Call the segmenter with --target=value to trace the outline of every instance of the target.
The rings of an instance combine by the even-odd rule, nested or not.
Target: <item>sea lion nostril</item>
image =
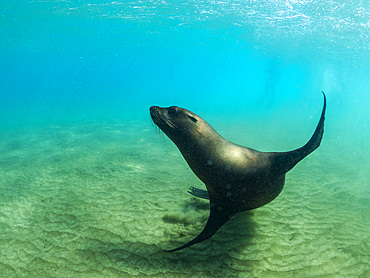
[[[178,108],[176,106],[172,106],[168,108],[168,114],[170,114],[171,115],[176,113]]]

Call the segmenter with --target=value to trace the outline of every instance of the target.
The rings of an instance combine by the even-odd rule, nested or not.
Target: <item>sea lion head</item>
[[[194,113],[186,109],[175,106],[171,106],[167,108],[164,108],[156,106],[152,106],[150,109],[150,113],[154,123],[177,145],[180,144],[184,144],[186,141],[204,136],[209,128],[211,128],[206,121]]]

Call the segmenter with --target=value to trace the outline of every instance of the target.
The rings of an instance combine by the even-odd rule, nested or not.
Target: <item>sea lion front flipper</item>
[[[209,199],[209,195],[207,191],[205,190],[199,189],[194,187],[190,187],[188,193],[196,197],[204,199]]]
[[[220,207],[218,206],[213,206],[211,201],[211,206],[210,215],[206,225],[205,226],[203,230],[197,237],[185,244],[177,248],[170,250],[163,250],[166,252],[171,252],[180,250],[200,242],[205,240],[213,236],[218,230],[222,225],[230,219],[231,215],[226,212],[220,211]]]

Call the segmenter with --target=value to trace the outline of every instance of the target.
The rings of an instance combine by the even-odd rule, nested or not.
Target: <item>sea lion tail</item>
[[[280,169],[284,174],[291,170],[296,164],[309,154],[319,147],[323,136],[326,107],[326,97],[324,92],[322,91],[324,99],[323,107],[320,119],[314,133],[308,142],[302,147],[292,151],[281,153],[275,153],[275,163],[276,167]]]

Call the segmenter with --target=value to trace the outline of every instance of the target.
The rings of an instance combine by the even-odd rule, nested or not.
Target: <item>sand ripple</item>
[[[103,125],[56,127],[27,134],[21,132],[4,137],[0,147],[2,155],[0,162],[0,270],[2,277],[129,277],[133,276],[178,277],[364,277],[370,276],[369,245],[369,192],[362,183],[369,180],[354,172],[341,172],[335,162],[326,163],[325,152],[321,153],[321,165],[318,158],[306,161],[289,173],[283,193],[272,203],[262,208],[235,216],[212,239],[177,253],[165,253],[161,250],[178,246],[195,236],[203,227],[208,216],[207,203],[197,200],[186,193],[188,186],[202,186],[190,171],[172,143],[156,137],[152,129],[143,124],[139,129],[121,125],[107,127]],[[349,183],[357,190],[351,190]]]

